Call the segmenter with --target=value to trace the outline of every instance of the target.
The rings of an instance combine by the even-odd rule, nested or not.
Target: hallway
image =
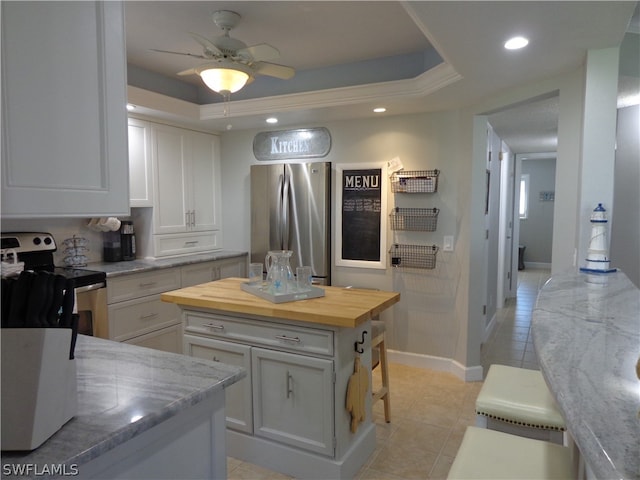
[[[482,347],[481,360],[485,376],[490,365],[495,363],[532,369],[539,369],[530,331],[532,313],[539,290],[550,277],[550,269],[526,269],[518,272],[518,279],[517,298],[509,299],[505,304],[504,308],[497,310],[497,326],[487,342]]]

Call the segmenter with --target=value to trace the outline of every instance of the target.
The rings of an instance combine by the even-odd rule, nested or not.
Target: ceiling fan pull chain
[[[224,91],[223,93],[222,91],[224,106],[223,113],[226,118],[229,115],[230,109],[230,92],[228,91]]]

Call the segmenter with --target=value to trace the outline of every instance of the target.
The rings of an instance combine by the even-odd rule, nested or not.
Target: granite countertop
[[[91,270],[106,272],[107,278],[159,269],[169,268],[210,261],[221,260],[231,258],[247,256],[248,252],[239,251],[221,250],[219,251],[195,254],[167,258],[149,259],[138,259],[130,261],[110,262],[98,262],[88,264],[85,268]]]
[[[554,276],[545,284],[540,293],[532,316],[532,334],[541,370],[564,416],[569,431],[596,478],[609,479],[628,479],[640,477],[640,382],[636,375],[636,363],[640,356],[640,290],[621,272],[608,274],[571,273]]]
[[[78,402],[77,414],[57,432],[33,452],[2,452],[3,471],[6,464],[60,465],[82,465],[200,402],[205,401],[228,386],[244,377],[247,373],[242,368],[201,359],[79,335],[76,347]]]

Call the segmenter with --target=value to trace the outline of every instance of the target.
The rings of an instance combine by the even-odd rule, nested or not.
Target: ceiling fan
[[[178,72],[178,75],[199,75],[208,87],[221,94],[228,100],[230,94],[236,92],[252,81],[256,75],[264,75],[284,79],[290,79],[295,75],[295,71],[292,67],[266,62],[280,56],[280,52],[274,47],[265,43],[249,46],[243,42],[230,36],[229,32],[237,25],[241,17],[238,13],[226,10],[221,10],[212,13],[212,20],[224,33],[220,36],[209,39],[198,34],[191,33],[192,38],[203,47],[203,54],[198,54],[152,49],[157,52],[184,55],[207,60],[207,62],[197,67]]]

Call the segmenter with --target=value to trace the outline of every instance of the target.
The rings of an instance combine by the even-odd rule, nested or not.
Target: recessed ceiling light
[[[378,113],[382,113],[386,112],[386,108],[384,107],[378,107],[373,109],[373,112]]]
[[[274,117],[270,117],[266,119],[266,122],[270,124],[274,124],[278,122],[278,119]]]
[[[523,48],[528,45],[529,41],[529,40],[524,37],[520,36],[517,36],[510,39],[504,44],[504,48],[508,49],[509,50],[515,50]]]

